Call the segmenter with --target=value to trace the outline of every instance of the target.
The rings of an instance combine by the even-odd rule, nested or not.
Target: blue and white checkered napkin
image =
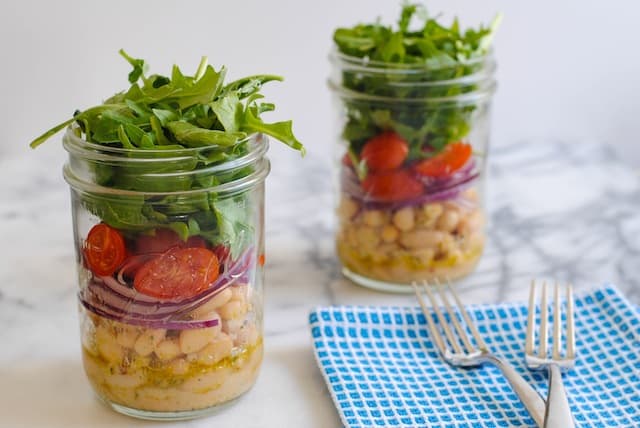
[[[505,379],[496,368],[486,365],[481,368],[467,369],[452,368],[441,359],[429,337],[425,319],[419,308],[339,306],[315,309],[309,316],[316,357],[344,425],[348,427],[380,426],[385,427],[492,427],[535,426],[532,420]],[[576,331],[578,358],[575,369],[565,375],[565,384],[577,424],[583,427],[640,427],[640,314],[613,286],[607,286],[576,297]],[[546,397],[547,379],[543,372],[530,373],[526,368],[523,360],[527,307],[523,304],[503,304],[488,306],[471,306],[470,311],[489,347],[504,357]]]

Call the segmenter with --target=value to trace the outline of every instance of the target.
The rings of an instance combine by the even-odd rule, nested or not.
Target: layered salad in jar
[[[194,76],[185,75],[176,65],[168,76],[147,73],[147,63],[120,51],[133,68],[129,76],[130,87],[97,106],[74,113],[74,117],[42,135],[31,144],[36,147],[58,131],[67,128],[63,141],[70,157],[63,173],[71,186],[79,285],[79,301],[83,362],[88,379],[99,396],[118,411],[142,418],[161,419],[188,418],[238,397],[254,384],[263,356],[262,311],[264,190],[263,182],[270,168],[266,157],[267,134],[304,153],[304,148],[293,134],[291,122],[264,123],[261,115],[275,108],[260,93],[263,83],[282,79],[272,75],[256,75],[225,83],[225,67],[216,70],[203,58]]]
[[[444,26],[418,5],[408,4],[403,7],[397,26],[385,26],[379,22],[337,29],[334,34],[335,48],[331,55],[334,71],[330,84],[338,101],[340,114],[339,195],[337,206],[337,251],[346,275],[357,282],[377,288],[399,291],[407,287],[394,287],[416,281],[451,280],[465,276],[473,270],[483,250],[485,221],[482,204],[482,178],[488,140],[489,100],[495,85],[493,78],[494,64],[489,46],[500,17],[489,27],[462,30],[456,18],[450,26]]]

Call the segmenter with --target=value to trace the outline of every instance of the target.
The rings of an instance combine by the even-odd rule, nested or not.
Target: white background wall
[[[67,118],[77,108],[85,108],[126,87],[129,67],[117,54],[119,47],[150,61],[153,71],[165,73],[175,61],[187,70],[194,70],[201,55],[207,55],[214,65],[227,64],[231,77],[259,73],[274,73],[286,76],[286,83],[275,84],[266,92],[279,107],[273,119],[294,118],[295,129],[313,156],[325,157],[325,149],[332,144],[330,98],[325,83],[328,72],[327,58],[333,28],[380,17],[385,21],[396,20],[399,2],[388,0],[317,0],[152,1],[6,0],[0,4],[0,155],[28,153],[27,143],[45,129]],[[490,21],[496,11],[504,12],[505,18],[496,40],[499,88],[495,99],[493,144],[500,145],[538,137],[561,139],[577,145],[586,139],[612,143],[627,160],[640,166],[640,150],[636,141],[640,103],[640,36],[636,27],[640,4],[633,0],[613,0],[605,2],[541,0],[533,1],[501,0],[434,0],[427,3],[432,12],[442,11],[448,19],[455,13],[467,24]],[[44,155],[57,156],[61,149],[52,141],[43,149]],[[271,157],[294,155],[279,147]]]

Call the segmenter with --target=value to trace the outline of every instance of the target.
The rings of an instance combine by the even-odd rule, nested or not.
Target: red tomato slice
[[[153,235],[147,234],[143,234],[138,237],[136,243],[136,254],[161,253],[166,251],[170,248],[180,246],[184,246],[184,243],[176,232],[170,229],[164,228],[156,228]]]
[[[367,177],[362,183],[362,187],[364,191],[375,199],[385,202],[396,202],[410,199],[418,197],[423,193],[424,189],[422,184],[406,170],[398,170],[396,171],[385,171],[377,173],[369,173]]]
[[[387,131],[372,138],[365,144],[360,154],[361,159],[365,160],[366,164],[370,171],[384,171],[396,169],[401,166],[407,157],[409,149],[406,141],[402,139],[399,135],[391,131]]]
[[[195,296],[208,288],[219,276],[219,262],[217,257],[212,251],[205,248],[174,248],[170,249],[163,254],[144,264],[136,273],[134,279],[134,288],[144,294],[161,299],[170,299],[179,298],[184,299]]]
[[[472,154],[472,149],[470,145],[462,142],[457,142],[448,145],[439,153],[432,157],[418,162],[414,167],[416,172],[424,176],[438,178],[444,178],[463,167],[469,160]]]
[[[126,254],[125,243],[121,234],[115,229],[103,223],[94,226],[89,232],[86,239],[83,244],[83,251],[88,268],[97,275],[105,276],[112,275],[125,259]]]

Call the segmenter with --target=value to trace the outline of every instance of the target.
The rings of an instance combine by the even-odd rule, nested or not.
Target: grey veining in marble
[[[279,149],[272,149],[273,171],[267,186],[267,281],[265,311],[265,360],[257,385],[234,406],[212,418],[163,425],[133,420],[113,413],[93,399],[81,367],[76,309],[73,254],[68,189],[61,177],[63,154],[47,149],[24,158],[15,157],[0,159],[0,186],[4,200],[0,206],[0,397],[0,427],[129,427],[133,426],[192,427],[227,426],[256,427],[287,427],[292,426],[339,427],[338,417],[313,358],[307,324],[309,309],[319,305],[342,304],[414,305],[412,296],[377,293],[354,285],[341,276],[333,247],[333,198],[330,165],[320,154],[303,159]],[[611,281],[636,303],[640,303],[640,179],[604,145],[580,142],[573,144],[548,141],[531,141],[492,150],[486,199],[489,216],[488,245],[476,272],[458,284],[464,301],[477,303],[525,299],[529,280],[534,277],[571,281],[579,290]]]

